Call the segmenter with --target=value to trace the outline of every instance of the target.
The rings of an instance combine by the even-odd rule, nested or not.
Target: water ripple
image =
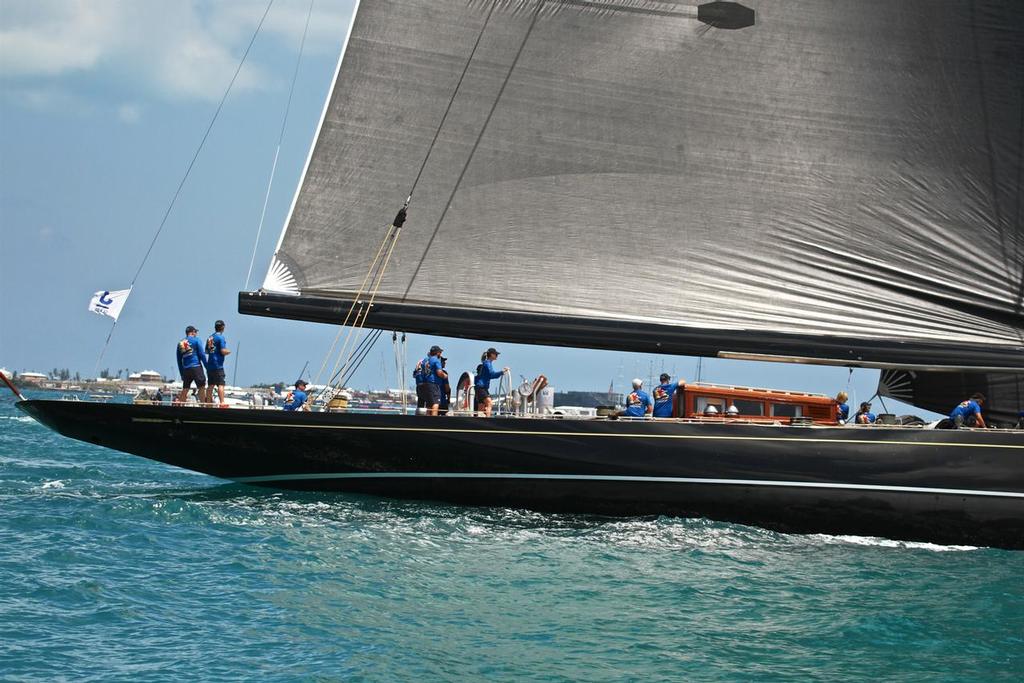
[[[7,679],[141,679],[574,680],[712,680],[787,679],[1014,680],[1024,667],[1024,553],[841,536],[796,536],[698,519],[652,518],[622,519],[386,500],[371,497],[279,492],[229,484],[81,443],[68,441],[14,415],[10,403],[0,403],[0,651]]]

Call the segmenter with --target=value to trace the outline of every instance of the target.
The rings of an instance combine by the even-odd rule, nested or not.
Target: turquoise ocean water
[[[615,520],[338,495],[297,494],[236,485],[59,437],[21,414],[6,397],[0,403],[0,680],[236,680],[698,680],[1020,680],[1024,671],[1024,552],[931,546],[862,538],[787,535],[703,520],[658,518]]]

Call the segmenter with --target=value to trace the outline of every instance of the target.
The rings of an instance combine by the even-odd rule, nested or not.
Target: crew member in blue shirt
[[[854,416],[854,424],[873,424],[876,420],[876,416],[870,412],[871,406],[870,402],[862,402],[858,411]]]
[[[205,347],[208,382],[205,397],[205,403],[212,403],[214,386],[216,387],[221,407],[226,407],[224,395],[225,379],[224,363],[225,357],[231,353],[227,346],[226,340],[223,334],[225,327],[224,321],[218,319],[214,325],[215,332],[206,341]]]
[[[505,367],[500,371],[496,371],[493,366],[499,355],[498,351],[490,346],[481,357],[481,362],[477,367],[474,383],[475,405],[475,410],[487,417],[491,417],[493,404],[489,389],[491,380],[499,378],[505,373],[509,371],[509,367]]]
[[[632,380],[633,391],[625,398],[625,409],[622,416],[629,417],[642,417],[652,413],[653,408],[653,404],[650,397],[642,388],[643,381],[638,378]]]
[[[681,379],[676,383],[672,383],[669,373],[662,373],[659,379],[661,383],[653,391],[653,417],[658,418],[669,418],[673,417],[673,405],[674,395],[677,390],[685,385],[685,380]]]
[[[416,388],[417,404],[417,413],[425,413],[429,408],[430,397],[426,379],[423,371],[429,367],[429,356],[418,361],[413,371],[413,375]]]
[[[294,389],[286,395],[283,408],[287,411],[308,410],[308,403],[307,405],[308,396],[305,390],[308,384],[305,381],[300,379],[295,382]]]
[[[444,376],[443,381],[440,387],[440,393],[439,414],[447,414],[450,406],[451,389],[450,386],[448,373],[446,366],[447,358],[441,356],[440,359],[442,368],[444,371]]]
[[[839,391],[835,399],[837,404],[836,409],[836,416],[838,424],[845,424],[849,418],[848,394],[844,391]]]
[[[206,379],[203,369],[206,359],[197,336],[198,330],[194,326],[188,325],[185,331],[185,337],[177,343],[176,357],[180,375],[183,383],[183,387],[177,399],[176,403],[182,404],[186,402],[191,385],[195,383],[200,402],[205,391]]]
[[[439,346],[435,345],[430,348],[427,356],[418,363],[413,373],[417,381],[417,401],[418,409],[425,409],[426,413],[433,416],[438,415],[441,398],[442,387],[447,381],[447,373],[443,368],[440,358],[443,351]]]
[[[985,428],[986,426],[982,413],[981,407],[985,400],[985,396],[980,393],[975,393],[968,399],[956,406],[950,414],[949,418],[952,423],[953,428],[970,427]]]

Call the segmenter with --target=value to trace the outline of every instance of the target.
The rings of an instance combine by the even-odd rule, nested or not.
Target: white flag
[[[116,321],[130,293],[131,289],[110,291],[109,290],[96,292],[90,301],[88,310],[101,315],[112,317]]]

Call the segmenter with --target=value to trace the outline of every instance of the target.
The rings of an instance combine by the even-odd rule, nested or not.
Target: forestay
[[[755,23],[739,30],[712,26],[698,18],[697,3],[638,0],[363,0],[359,6],[315,144],[263,289],[298,298],[241,296],[243,312],[328,320],[355,294],[390,219],[405,200],[424,158],[427,162],[409,208],[409,221],[378,293],[379,311],[391,326],[462,336],[515,337],[512,322],[544,327],[544,343],[650,350],[666,336],[684,340],[663,349],[695,353],[761,349],[768,339],[775,354],[908,363],[908,348],[934,364],[1024,368],[1024,240],[1021,229],[1024,14],[1015,0],[886,1],[746,0]],[[455,86],[478,38],[479,44],[457,94]],[[450,100],[452,107],[434,146],[429,147]]]

